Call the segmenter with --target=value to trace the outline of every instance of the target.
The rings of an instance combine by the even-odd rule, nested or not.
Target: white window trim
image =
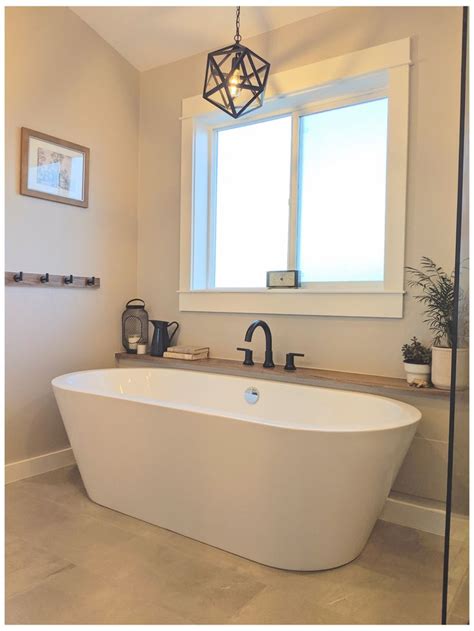
[[[408,134],[408,118],[410,38],[389,43],[271,75],[266,93],[265,106],[251,119],[265,118],[283,111],[278,109],[279,101],[283,96],[296,101],[300,95],[317,90],[323,99],[324,90],[337,82],[358,77],[363,84],[365,75],[380,73],[386,77],[389,100],[388,129],[386,238],[385,243],[385,277],[383,283],[320,283],[299,289],[207,289],[209,270],[197,272],[203,277],[191,279],[192,271],[199,268],[197,261],[208,260],[208,218],[210,210],[208,202],[212,174],[208,178],[209,126],[231,124],[226,115],[219,112],[199,96],[184,99],[182,103],[181,184],[180,269],[179,307],[181,311],[339,316],[403,318],[403,294]],[[193,239],[193,231],[199,231],[199,239]],[[204,218],[200,223],[196,218],[200,215]],[[397,138],[397,142],[390,142],[390,138]],[[204,289],[191,289],[201,285]]]

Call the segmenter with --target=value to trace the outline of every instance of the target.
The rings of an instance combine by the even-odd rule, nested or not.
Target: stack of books
[[[209,357],[209,347],[195,346],[172,346],[167,349],[163,356],[166,358],[180,359],[187,360],[192,360],[205,359]]]

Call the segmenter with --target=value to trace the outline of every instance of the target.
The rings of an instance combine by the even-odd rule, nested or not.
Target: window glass
[[[215,227],[215,287],[266,287],[266,271],[287,269],[291,150],[291,115],[268,121],[220,130],[217,134],[217,157]]]
[[[299,210],[298,264],[305,282],[382,281],[384,274],[384,256],[387,133],[387,98],[303,116],[300,120]]]

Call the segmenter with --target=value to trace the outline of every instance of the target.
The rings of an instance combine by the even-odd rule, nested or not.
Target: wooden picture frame
[[[20,194],[84,208],[88,208],[89,178],[89,148],[23,127],[21,127],[21,167]]]

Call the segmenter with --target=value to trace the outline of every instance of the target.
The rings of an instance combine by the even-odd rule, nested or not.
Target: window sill
[[[342,290],[286,289],[224,289],[179,291],[179,311],[261,314],[319,316],[363,317],[386,318],[403,318],[403,291],[355,288]]]

